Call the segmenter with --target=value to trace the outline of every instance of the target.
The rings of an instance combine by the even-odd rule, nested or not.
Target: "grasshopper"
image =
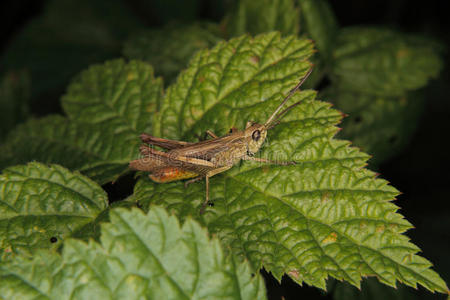
[[[195,143],[160,138],[144,133],[139,137],[145,144],[140,147],[140,152],[143,158],[131,161],[128,166],[134,170],[150,172],[149,178],[156,182],[162,183],[185,179],[189,179],[184,185],[206,178],[206,196],[200,210],[201,215],[204,211],[206,206],[209,202],[209,178],[230,169],[241,160],[255,161],[265,163],[283,165],[295,164],[295,162],[277,162],[255,157],[254,154],[258,152],[267,137],[267,131],[277,125],[285,114],[300,103],[301,101],[295,103],[281,111],[285,104],[302,85],[312,71],[311,67],[306,74],[288,94],[264,124],[252,122],[247,122],[245,129],[241,131],[234,128],[231,129],[229,134],[219,137],[209,130],[205,133],[212,138]],[[147,145],[157,146],[166,150],[161,152]]]

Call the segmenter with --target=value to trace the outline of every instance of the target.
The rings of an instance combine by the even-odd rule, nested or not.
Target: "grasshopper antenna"
[[[313,68],[311,67],[306,74],[300,81],[289,93],[284,99],[282,102],[273,113],[269,118],[264,125],[264,126],[270,128],[274,126],[271,126],[272,121],[276,118],[277,120],[288,111],[300,103],[300,101],[290,106],[283,111],[278,115],[277,115],[284,105],[302,85],[312,72]]]

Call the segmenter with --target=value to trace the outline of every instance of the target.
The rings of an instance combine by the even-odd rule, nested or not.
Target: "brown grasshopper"
[[[149,176],[154,182],[162,183],[185,179],[191,179],[185,185],[203,178],[206,180],[206,198],[201,208],[201,215],[209,201],[209,178],[227,170],[241,160],[247,160],[282,165],[296,164],[293,162],[276,162],[252,156],[259,150],[266,138],[267,130],[277,125],[285,114],[302,101],[297,102],[281,111],[285,104],[300,87],[311,73],[312,67],[307,73],[285,98],[264,124],[260,124],[252,122],[247,122],[245,129],[241,131],[232,128],[229,134],[219,137],[209,130],[205,133],[212,139],[194,143],[159,138],[143,133],[140,137],[143,143],[160,147],[168,151],[159,151],[146,145],[140,146],[140,152],[143,158],[131,161],[128,165],[131,169],[150,172]]]

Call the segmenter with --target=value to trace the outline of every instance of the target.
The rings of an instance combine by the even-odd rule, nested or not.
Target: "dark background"
[[[438,79],[433,80],[426,88],[427,96],[425,110],[412,140],[402,153],[384,162],[379,169],[382,178],[389,180],[394,186],[402,192],[396,203],[402,208],[400,212],[417,228],[406,233],[423,251],[423,256],[436,264],[434,268],[446,281],[450,283],[450,248],[449,171],[448,160],[450,153],[446,144],[450,131],[450,113],[449,94],[450,72],[448,54],[448,49],[444,49],[445,66]],[[450,28],[447,23],[449,16],[444,4],[448,1],[415,1],[399,0],[365,1],[356,0],[350,1],[330,1],[341,26],[361,25],[362,24],[387,26],[405,32],[420,33],[436,38],[447,48],[450,42]],[[167,1],[171,9],[163,8],[164,1],[154,1],[134,0],[127,3],[136,16],[147,26],[160,26],[172,19],[187,21],[198,19],[204,19],[218,22],[223,16],[225,9],[233,1],[191,1]],[[34,17],[39,16],[46,1],[40,0],[7,0],[0,3],[0,54],[4,53],[9,44]],[[312,287],[300,287],[286,277],[280,285],[269,275],[263,272],[267,282],[268,291],[271,298],[278,299],[282,296],[286,299],[311,298],[333,299],[332,296]],[[31,111],[33,115],[38,116],[61,110],[55,101],[46,101]],[[420,288],[414,292],[418,298],[445,299],[443,295],[434,295]],[[190,10],[186,11],[187,3],[191,3]],[[86,67],[80,65],[80,70]],[[5,71],[0,69],[0,74]]]

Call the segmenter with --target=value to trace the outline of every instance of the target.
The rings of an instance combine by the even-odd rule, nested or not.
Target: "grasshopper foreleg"
[[[206,130],[204,134],[202,135],[196,135],[196,137],[201,141],[203,141],[207,140],[208,136],[214,139],[214,138],[218,138],[219,137],[210,130]]]
[[[210,136],[212,138],[218,138],[218,136],[214,134],[211,130],[207,130],[205,133],[205,134]]]

